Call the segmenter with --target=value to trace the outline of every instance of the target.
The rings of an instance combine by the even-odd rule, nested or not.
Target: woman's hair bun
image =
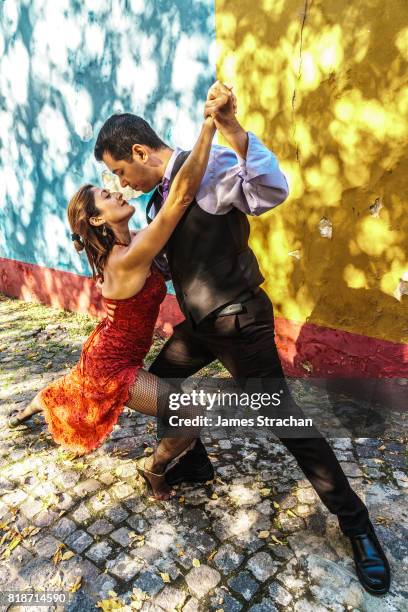
[[[77,252],[81,252],[84,248],[84,244],[80,235],[76,233],[72,233],[74,234],[71,234],[71,238],[74,244],[75,248]]]
[[[84,248],[84,245],[82,241],[75,240],[73,241],[74,245],[74,246],[77,252],[81,252]]]

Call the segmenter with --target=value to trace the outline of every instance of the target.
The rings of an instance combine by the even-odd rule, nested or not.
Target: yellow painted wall
[[[259,258],[266,280],[265,286],[274,303],[275,314],[300,322],[308,322],[397,342],[408,342],[408,139],[408,2],[404,0],[317,0],[307,2],[296,0],[216,0],[216,29],[218,48],[217,77],[234,85],[238,101],[238,116],[246,129],[254,131],[277,155],[288,178],[292,195],[284,204],[259,218],[252,218],[252,246]],[[322,237],[319,225],[326,218],[332,225],[332,238]]]

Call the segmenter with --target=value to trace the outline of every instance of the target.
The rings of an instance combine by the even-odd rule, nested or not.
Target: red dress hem
[[[49,431],[55,442],[65,450],[75,452],[82,455],[89,454],[101,446],[112,432],[119,419],[122,412],[128,401],[130,393],[130,388],[135,381],[138,373],[142,366],[134,366],[134,374],[125,385],[125,398],[115,407],[111,409],[111,419],[110,423],[104,430],[103,434],[97,437],[92,441],[87,438],[88,444],[82,444],[78,442],[73,442],[66,430],[57,424],[58,420],[55,416],[53,406],[49,407],[40,394],[40,398],[43,408],[43,414]]]

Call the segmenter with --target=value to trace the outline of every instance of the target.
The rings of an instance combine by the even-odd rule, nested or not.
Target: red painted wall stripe
[[[101,297],[95,286],[93,279],[74,273],[44,267],[37,265],[4,258],[0,258],[0,291],[6,295],[30,302],[36,302],[76,312],[89,314],[100,318],[105,315]],[[184,318],[179,309],[176,298],[171,295],[167,295],[161,307],[156,327],[160,331],[166,335],[170,335],[174,326]]]
[[[303,324],[276,317],[275,322],[276,341],[282,361],[285,365],[285,371],[287,375],[294,376],[309,375],[314,377],[367,378],[408,378],[408,345],[397,343],[308,323]]]
[[[408,345],[396,343],[307,323],[303,324],[276,317],[275,322],[276,342],[285,373],[290,376],[307,376],[319,378],[330,377],[349,378],[408,378]],[[0,258],[0,291],[6,295],[82,313],[86,313],[99,317],[104,315],[101,298],[92,279],[80,275],[8,259]],[[162,305],[156,327],[158,331],[167,336],[171,334],[173,327],[184,318],[173,295],[167,295]]]

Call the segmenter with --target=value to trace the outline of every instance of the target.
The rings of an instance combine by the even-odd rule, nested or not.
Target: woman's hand
[[[102,294],[103,278],[100,276],[98,276],[95,283],[95,286],[99,293]]]
[[[216,129],[214,118],[210,115],[209,115],[204,118],[203,125],[204,129],[208,130],[210,132],[215,133]]]

